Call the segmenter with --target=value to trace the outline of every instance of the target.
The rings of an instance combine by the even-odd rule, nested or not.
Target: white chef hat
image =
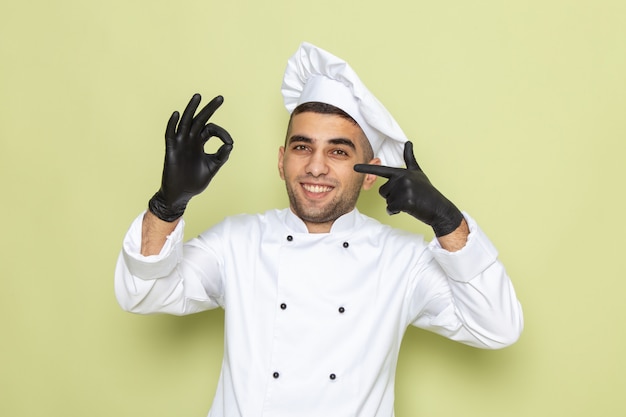
[[[348,113],[359,125],[371,143],[375,156],[380,158],[383,165],[398,167],[404,165],[403,151],[404,143],[408,140],[396,121],[386,109],[365,86],[347,62],[305,41],[288,61],[281,89],[287,110],[291,113],[298,105],[308,102],[320,102],[333,105]]]

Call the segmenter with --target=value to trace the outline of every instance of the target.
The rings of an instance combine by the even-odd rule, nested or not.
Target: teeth
[[[332,188],[332,187],[327,186],[317,185],[304,184],[303,186],[306,191],[314,193],[320,193],[327,192],[333,189]]]

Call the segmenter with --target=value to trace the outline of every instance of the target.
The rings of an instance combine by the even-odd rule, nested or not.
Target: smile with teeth
[[[334,187],[324,185],[314,184],[302,184],[302,186],[307,192],[314,193],[323,193],[331,191]]]

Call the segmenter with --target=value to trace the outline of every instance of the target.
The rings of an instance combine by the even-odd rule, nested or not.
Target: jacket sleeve
[[[429,330],[456,341],[480,348],[495,349],[506,347],[516,342],[520,336],[524,325],[522,309],[511,281],[503,265],[498,259],[498,252],[473,219],[464,213],[467,222],[470,227],[470,234],[465,247],[458,252],[449,252],[441,248],[436,238],[429,245],[429,250],[432,256],[428,266],[420,271],[424,276],[418,280],[415,294],[427,294],[426,301],[414,317],[413,325]]]
[[[220,306],[222,297],[222,270],[218,254],[206,245],[198,245],[191,242],[183,245],[184,219],[180,221],[176,228],[168,237],[164,246],[158,255],[144,256],[140,254],[143,213],[134,220],[124,238],[122,249],[118,257],[115,273],[114,285],[117,301],[124,310],[140,314],[163,313],[181,315],[191,314]]]

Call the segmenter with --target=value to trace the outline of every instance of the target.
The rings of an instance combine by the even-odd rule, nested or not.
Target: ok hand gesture
[[[233,147],[233,140],[226,130],[212,123],[206,123],[223,102],[223,96],[217,96],[211,101],[194,117],[195,112],[201,100],[201,96],[195,93],[184,111],[179,124],[179,114],[176,110],[169,119],[165,133],[166,151],[161,186],[160,190],[153,196],[149,203],[149,210],[162,220],[171,222],[182,216],[189,200],[204,190],[221,167],[226,162]],[[223,143],[215,154],[205,154],[204,145],[212,137],[218,137]]]

